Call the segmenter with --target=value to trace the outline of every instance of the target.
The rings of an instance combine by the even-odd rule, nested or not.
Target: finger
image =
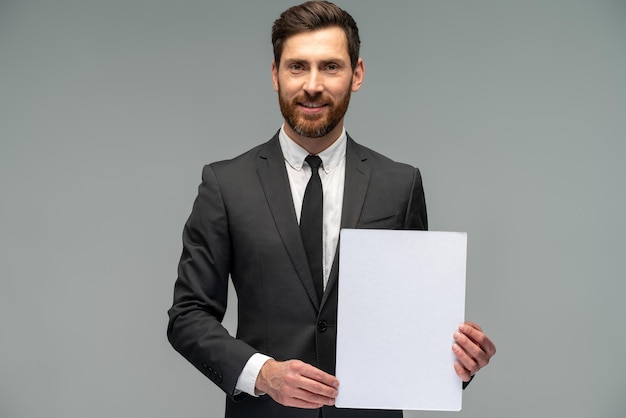
[[[336,377],[325,372],[309,364],[302,363],[300,373],[304,376],[312,380],[333,388],[337,388],[339,386],[339,382]]]
[[[465,321],[464,324],[465,325],[469,326],[476,329],[476,330],[481,331],[482,331],[482,327],[478,324],[474,322],[470,321]]]
[[[338,393],[337,388],[339,384],[338,380],[333,376],[311,365],[304,363],[300,363],[298,369],[299,367],[298,373],[302,376],[302,380],[300,382],[299,387],[312,393],[328,398],[334,399]]]
[[[456,343],[451,347],[458,361],[458,364],[464,368],[467,372],[469,377],[474,374],[481,368],[481,366],[478,361],[466,352],[463,347]]]
[[[325,404],[311,395],[307,392],[301,389],[288,386],[284,386],[279,390],[268,393],[275,401],[285,406],[312,409],[319,408]]]
[[[273,360],[268,360],[261,369],[257,381],[257,388],[271,396],[274,400],[283,405],[302,408],[318,408],[325,405],[334,405],[337,393],[338,379],[310,365],[299,360],[292,360],[281,362]]]
[[[325,406],[323,405],[331,406],[335,404],[335,397],[328,397],[314,393],[302,388],[296,388],[293,393],[293,398],[306,403],[310,405],[318,405],[318,407]]]
[[[471,379],[471,373],[460,363],[455,361],[454,365],[455,371],[456,373],[462,381],[467,382]]]
[[[329,404],[310,402],[299,398],[293,397],[278,397],[274,398],[277,402],[284,406],[291,407],[306,409],[317,409]]]
[[[488,355],[483,351],[482,347],[464,334],[460,332],[456,332],[454,336],[456,344],[461,350],[475,361],[482,366],[488,361]]]
[[[338,380],[334,377],[311,365],[300,361],[295,361],[290,364],[291,373],[284,377],[288,385],[299,390],[293,395],[307,401],[327,405],[332,405],[338,393],[336,388],[338,385]]]
[[[315,393],[303,388],[310,379],[306,378],[301,375],[294,373],[289,373],[282,378],[283,382],[278,390],[273,390],[269,393],[271,397],[281,404],[286,406],[304,408],[318,408],[325,405],[334,405],[334,397],[328,397]]]
[[[303,390],[316,396],[322,403],[328,404],[329,400],[333,400],[337,397],[338,393],[337,389],[314,380],[303,377],[301,384],[299,387]]]
[[[496,351],[494,343],[488,338],[479,325],[468,321],[464,324],[459,327],[459,331],[476,344],[484,352],[490,357],[494,355]]]

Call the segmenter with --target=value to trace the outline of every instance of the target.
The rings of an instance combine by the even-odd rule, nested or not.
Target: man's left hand
[[[467,321],[460,326],[458,330],[454,335],[455,343],[452,349],[458,360],[454,365],[456,373],[464,382],[468,382],[475,373],[488,364],[492,356],[497,352],[494,344],[484,333],[479,325],[469,321]]]

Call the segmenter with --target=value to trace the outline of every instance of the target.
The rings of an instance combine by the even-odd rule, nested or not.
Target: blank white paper
[[[350,408],[459,411],[462,403],[462,382],[455,372],[453,365],[456,359],[451,349],[454,342],[453,334],[464,320],[467,241],[467,233],[454,232],[368,230],[345,229],[341,231],[339,268],[336,377],[340,380],[339,394],[336,400],[336,407]]]

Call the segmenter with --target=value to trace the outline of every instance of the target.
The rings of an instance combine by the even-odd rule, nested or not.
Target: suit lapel
[[[348,136],[347,140],[344,194],[342,210],[341,228],[356,228],[365,199],[369,183],[371,173],[371,169],[367,162],[367,156],[360,152],[359,146]],[[338,278],[339,244],[335,254],[331,271],[322,302],[322,306],[326,301],[331,289],[335,285]]]
[[[344,192],[341,226],[343,228],[355,228],[359,220],[369,183],[371,171],[370,166],[366,163],[367,157],[361,154],[357,144],[348,136],[346,154],[346,168]]]
[[[313,281],[302,242],[294,207],[283,155],[278,140],[278,134],[260,150],[257,168],[257,172],[275,223],[292,263],[312,303],[319,309],[319,304]]]

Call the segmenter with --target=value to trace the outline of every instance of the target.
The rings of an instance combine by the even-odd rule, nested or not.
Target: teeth
[[[323,105],[321,104],[317,104],[303,103],[302,106],[309,108],[316,108],[323,107]]]

